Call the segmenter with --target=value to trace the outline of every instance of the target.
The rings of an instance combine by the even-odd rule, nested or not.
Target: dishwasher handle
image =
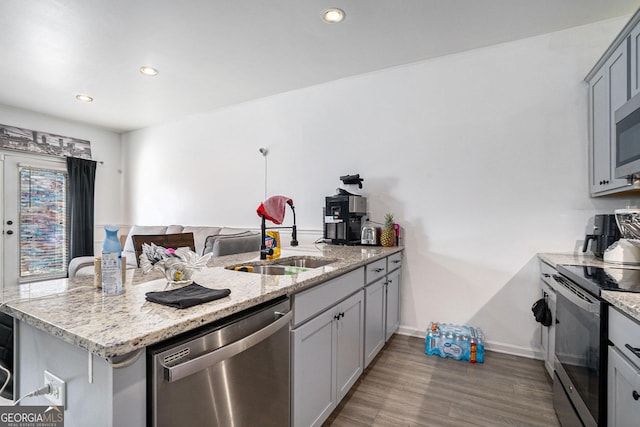
[[[239,340],[208,353],[204,354],[193,359],[177,365],[169,367],[163,364],[162,365],[165,369],[165,377],[168,382],[174,382],[200,371],[208,368],[222,361],[232,357],[250,348],[263,341],[274,334],[289,322],[294,314],[290,311],[285,314],[278,312],[279,318],[265,327]]]

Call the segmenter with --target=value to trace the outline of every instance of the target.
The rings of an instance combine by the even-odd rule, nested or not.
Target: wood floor
[[[523,426],[560,426],[552,404],[552,383],[543,366],[543,362],[499,353],[486,352],[484,364],[477,364],[424,355],[424,339],[395,334],[325,423],[324,427],[359,426]]]

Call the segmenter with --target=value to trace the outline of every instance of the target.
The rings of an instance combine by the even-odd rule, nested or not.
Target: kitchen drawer
[[[387,262],[386,258],[371,263],[365,266],[366,272],[366,283],[369,284],[382,277],[386,274],[386,270]]]
[[[398,252],[387,257],[387,272],[390,272],[402,266],[402,252]]]
[[[633,320],[613,307],[609,307],[609,340],[613,342],[616,347],[630,360],[636,365],[640,367],[640,356],[635,355],[626,345],[628,345],[639,350],[640,346],[640,323]]]
[[[293,294],[294,318],[294,325],[300,324],[315,315],[334,305],[362,288],[364,284],[364,267],[358,269],[299,293]]]

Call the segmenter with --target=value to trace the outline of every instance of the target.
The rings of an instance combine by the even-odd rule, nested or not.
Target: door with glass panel
[[[14,286],[20,283],[66,276],[68,260],[68,243],[67,180],[66,165],[63,160],[42,160],[38,158],[9,155],[5,154],[2,158],[3,221],[2,268],[3,287]]]

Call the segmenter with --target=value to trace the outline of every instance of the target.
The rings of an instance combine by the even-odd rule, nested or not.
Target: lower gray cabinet
[[[385,342],[397,331],[400,322],[399,301],[399,294],[401,275],[401,270],[397,269],[387,275],[386,284],[386,325]]]
[[[365,301],[366,305],[365,318],[365,345],[364,362],[366,368],[385,344],[386,327],[385,326],[385,315],[386,289],[385,278],[382,278],[365,287]]]
[[[365,303],[366,307],[365,316],[365,343],[364,364],[366,368],[375,357],[389,339],[398,329],[400,320],[399,301],[399,294],[401,275],[401,254],[388,257],[389,268],[396,268],[383,277],[365,286]]]
[[[609,361],[608,376],[608,396],[609,401],[608,406],[608,425],[612,427],[635,426],[640,422],[640,370],[630,362],[614,347],[609,347],[608,352]]]
[[[608,347],[608,398],[607,416],[608,426],[615,427],[638,426],[640,418],[640,354],[637,349],[640,348],[640,323],[622,313],[613,307],[609,307],[609,328],[608,335],[609,341],[613,344]]]
[[[337,342],[336,351],[337,355],[336,360],[336,369],[338,402],[346,395],[349,390],[355,383],[363,371],[363,365],[362,358],[364,342],[364,336],[363,332],[364,324],[364,296],[362,290],[355,295],[340,304],[339,309],[338,317],[335,322],[336,326],[336,336]]]
[[[292,367],[293,377],[292,400],[292,415],[293,425],[297,427],[320,426],[328,417],[364,370],[362,356],[364,348],[363,326],[364,322],[364,291],[360,290],[355,294],[308,321],[292,331],[293,349]]]

